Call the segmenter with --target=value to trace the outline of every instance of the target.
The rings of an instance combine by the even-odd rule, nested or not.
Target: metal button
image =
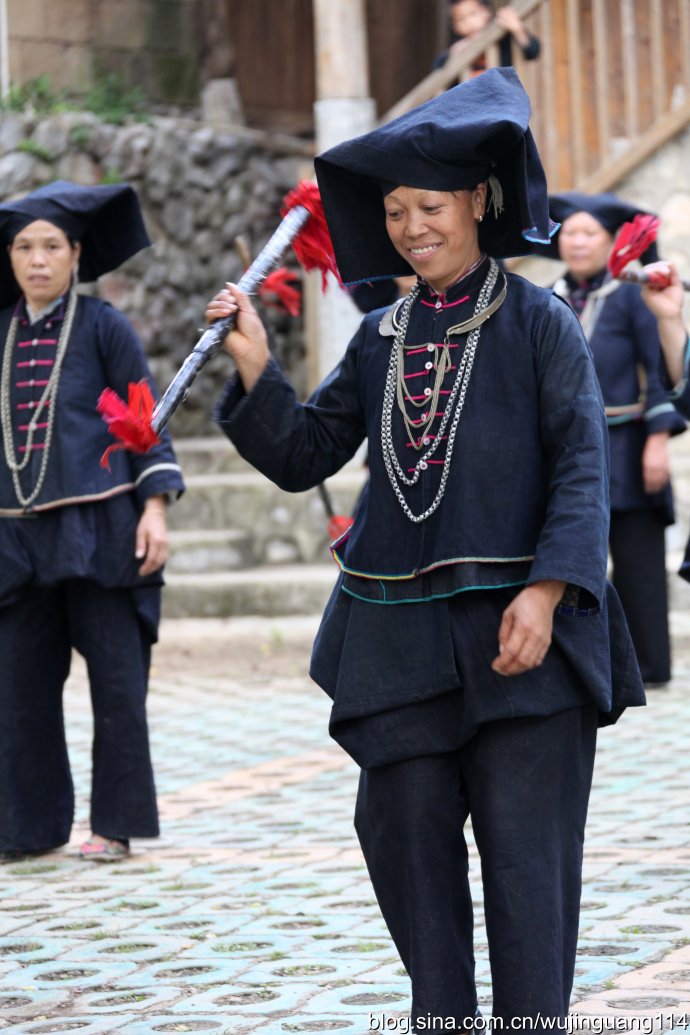
[[[424,390],[424,395],[429,396],[432,394],[432,391],[430,387],[426,387]]]
[[[420,461],[420,462],[419,466],[421,470],[426,470],[428,466],[428,464],[424,461]]]
[[[425,363],[425,368],[426,370],[430,370],[433,369],[433,363],[430,361],[429,361]]]
[[[427,347],[427,351],[432,352],[436,351],[435,350],[435,345],[433,344],[428,344]]]
[[[428,445],[431,443],[431,439],[428,437],[426,437],[422,440],[424,445]]]

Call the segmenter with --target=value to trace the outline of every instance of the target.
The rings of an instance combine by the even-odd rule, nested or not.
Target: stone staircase
[[[170,510],[170,556],[166,571],[166,588],[163,598],[163,613],[167,618],[300,615],[315,614],[322,610],[338,573],[328,551],[327,516],[318,490],[294,494],[283,492],[243,461],[229,441],[220,434],[203,438],[177,439],[174,447],[183,470],[188,491]],[[366,471],[357,460],[328,481],[328,490],[336,513],[350,514],[366,478]]]
[[[328,552],[327,518],[318,490],[294,494],[283,492],[244,462],[226,438],[220,434],[202,438],[176,439],[175,448],[186,477],[187,491],[170,511],[170,557],[166,570],[163,612],[168,618],[314,615],[320,613],[336,579],[337,569]],[[690,431],[672,440],[671,451],[678,523],[668,530],[668,563],[671,610],[690,615],[690,585],[677,577],[690,525]],[[336,513],[350,514],[367,475],[360,461],[355,461],[327,482]]]

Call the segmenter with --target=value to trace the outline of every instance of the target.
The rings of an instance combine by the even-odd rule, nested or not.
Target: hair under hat
[[[444,191],[470,189],[492,176],[499,182],[504,206],[497,205],[479,227],[479,245],[484,251],[499,258],[530,252],[530,240],[548,242],[554,229],[548,214],[546,183],[539,156],[528,126],[530,111],[529,99],[513,68],[495,68],[451,89],[389,123],[366,134],[333,147],[316,158],[315,170],[342,280],[348,284],[409,274],[413,271],[395,249],[386,230],[381,183]]]
[[[39,188],[24,197],[0,205],[0,243],[7,246],[24,227],[37,220],[46,220],[59,228],[72,240],[80,241],[79,279],[83,282],[90,282],[120,266],[124,261],[151,244],[144,222],[136,192],[129,184],[85,186],[59,180]],[[18,299],[21,293],[12,271],[6,247],[0,249],[0,307],[4,308]]]

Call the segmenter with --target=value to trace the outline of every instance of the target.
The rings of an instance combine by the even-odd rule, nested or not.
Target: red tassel
[[[155,401],[148,383],[143,380],[137,383],[130,383],[128,387],[128,405],[110,388],[104,389],[98,400],[97,409],[108,426],[109,431],[121,441],[108,447],[100,461],[102,467],[109,469],[109,457],[112,452],[125,448],[143,454],[160,441],[151,424]]]
[[[354,519],[350,517],[342,515],[335,515],[329,519],[327,527],[327,534],[332,541],[339,539],[353,524]]]
[[[292,245],[298,260],[305,270],[319,269],[322,274],[322,288],[325,292],[327,285],[327,273],[331,272],[342,287],[342,283],[337,267],[333,247],[317,185],[314,181],[303,180],[284,198],[281,213],[283,217],[292,209],[300,205],[308,210],[311,217],[293,240]]]
[[[623,224],[618,233],[608,263],[608,268],[614,278],[617,278],[626,265],[643,254],[646,250],[656,239],[660,220],[655,216],[646,214],[639,214],[630,222]]]
[[[296,273],[284,267],[280,267],[268,275],[258,290],[258,295],[263,298],[266,304],[283,309],[294,317],[299,316],[301,309],[301,295],[299,290],[292,286],[290,282],[299,282],[299,278]]]

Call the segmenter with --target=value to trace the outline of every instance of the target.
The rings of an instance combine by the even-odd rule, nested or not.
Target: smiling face
[[[80,254],[80,245],[71,243],[63,230],[44,220],[36,220],[18,232],[8,249],[8,253],[14,275],[29,305],[36,310],[48,305],[67,291]]]
[[[394,247],[420,277],[424,278],[434,291],[442,293],[455,283],[480,256],[477,221],[484,212],[486,197],[486,184],[482,183],[473,189],[452,192],[428,190],[403,186],[398,187],[384,198],[387,231]]]
[[[583,281],[589,279],[605,267],[613,244],[613,237],[593,216],[586,212],[578,212],[564,220],[558,236],[558,246],[561,259],[566,263],[571,274],[578,280]]]

